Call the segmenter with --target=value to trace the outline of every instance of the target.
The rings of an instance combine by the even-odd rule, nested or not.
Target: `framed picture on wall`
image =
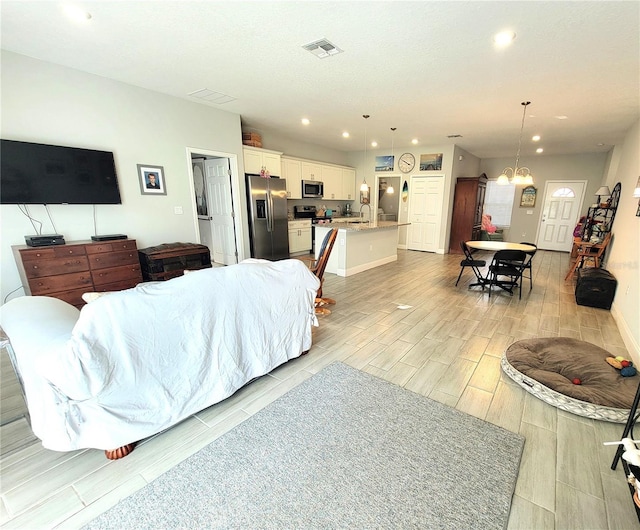
[[[537,190],[534,186],[526,186],[522,191],[520,205],[520,207],[531,208],[535,207],[536,200]]]
[[[443,153],[436,153],[434,154],[420,154],[420,171],[438,170],[439,172],[442,168]]]
[[[158,166],[138,164],[137,166],[138,170],[140,187],[143,195],[147,194],[152,195],[167,195],[164,174],[163,166]]]

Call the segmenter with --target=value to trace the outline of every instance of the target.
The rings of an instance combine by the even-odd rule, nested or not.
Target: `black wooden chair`
[[[484,288],[484,280],[481,273],[480,268],[486,266],[486,260],[478,260],[474,259],[469,248],[464,241],[460,241],[460,245],[465,257],[460,263],[461,269],[455,285],[457,286],[465,268],[470,267],[473,271],[478,281],[478,282],[470,285],[470,287],[480,285]]]
[[[537,247],[534,243],[526,242],[521,242],[521,244],[529,245],[534,247],[534,251],[524,251],[527,255],[527,259],[525,262],[523,272],[523,278],[529,278],[530,282],[530,291],[532,288],[532,261],[537,251]],[[524,274],[528,271],[528,276]]]
[[[519,287],[519,297],[521,300],[521,288],[523,272],[527,258],[527,254],[523,251],[519,250],[499,250],[494,255],[492,262],[489,267],[489,298],[491,295],[491,288],[495,285],[508,292],[513,296],[513,289]]]

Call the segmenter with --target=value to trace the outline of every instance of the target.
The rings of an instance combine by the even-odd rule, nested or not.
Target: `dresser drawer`
[[[126,239],[128,240],[115,240],[106,242],[94,243],[85,246],[87,254],[96,254],[108,252],[131,250],[137,250],[136,240]]]
[[[29,279],[29,286],[31,291],[31,295],[40,295],[47,296],[65,291],[80,289],[88,290],[92,290],[92,277],[89,271],[37,278]],[[60,298],[60,296],[56,294],[56,297]]]
[[[76,257],[70,257],[49,259],[45,259],[38,261],[24,261],[24,268],[27,278],[38,278],[56,275],[65,275],[70,273],[89,270],[89,264],[86,256],[78,256]]]
[[[127,288],[142,282],[142,278],[141,267],[139,263],[105,269],[92,270],[91,276],[96,287],[111,283],[120,282],[124,280],[129,280],[133,281],[133,285],[129,285]]]
[[[85,256],[86,254],[84,245],[61,245],[44,248],[32,248],[20,250],[20,254],[23,261],[33,261],[37,260],[61,258],[79,256]]]
[[[137,249],[129,250],[100,254],[89,254],[89,264],[91,269],[93,270],[111,267],[116,267],[129,264],[139,264],[139,261]]]

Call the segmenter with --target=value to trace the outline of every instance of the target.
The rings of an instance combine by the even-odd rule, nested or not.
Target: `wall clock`
[[[407,173],[413,170],[415,166],[415,158],[413,154],[409,153],[403,153],[399,158],[398,165],[401,172]]]

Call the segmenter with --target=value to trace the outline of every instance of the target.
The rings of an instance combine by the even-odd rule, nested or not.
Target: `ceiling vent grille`
[[[317,41],[304,45],[302,47],[317,57],[322,59],[331,56],[338,54],[344,51],[338,48],[326,39],[322,39]]]
[[[447,135],[447,138],[460,138],[463,136],[459,134],[453,134],[451,135]]]
[[[187,94],[192,97],[204,100],[211,103],[219,104],[223,104],[231,102],[236,100],[237,98],[224,94],[210,90],[205,88]]]

